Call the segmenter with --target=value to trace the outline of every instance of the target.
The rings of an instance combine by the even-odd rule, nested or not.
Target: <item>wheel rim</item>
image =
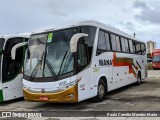
[[[103,98],[105,91],[105,90],[104,86],[100,84],[98,88],[99,97],[102,98]]]

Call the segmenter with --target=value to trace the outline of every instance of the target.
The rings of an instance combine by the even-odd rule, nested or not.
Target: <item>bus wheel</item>
[[[136,85],[140,85],[141,83],[141,75],[142,74],[138,73]]]
[[[100,80],[98,84],[97,92],[97,96],[93,98],[93,101],[96,102],[100,102],[104,100],[105,98],[107,89],[106,86],[105,82],[101,79]]]

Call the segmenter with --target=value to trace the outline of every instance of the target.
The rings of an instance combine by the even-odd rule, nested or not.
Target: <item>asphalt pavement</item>
[[[107,92],[106,98],[103,102],[97,103],[92,102],[91,100],[87,100],[79,103],[69,104],[57,104],[53,103],[33,102],[27,102],[22,99],[24,98],[9,101],[2,103],[0,103],[0,111],[87,111],[116,111],[160,111],[160,70],[149,70],[148,73],[148,77],[146,80],[142,81],[142,83],[140,86],[132,85],[127,86],[113,91],[108,93]],[[82,117],[78,118],[73,117],[72,119],[76,119],[85,120],[87,119]],[[89,119],[95,120],[100,119],[105,119],[103,118],[95,118],[90,117],[92,118],[86,118]],[[126,117],[121,117],[117,119],[123,120],[126,120]],[[71,116],[75,116],[73,115],[77,113],[75,112],[71,112]],[[143,117],[138,120],[148,119]],[[63,117],[59,119],[67,119],[66,117],[64,118]],[[131,120],[137,119],[132,117]],[[112,117],[108,118],[111,119],[115,119]],[[52,118],[45,118],[50,120]],[[158,118],[155,118],[155,120],[158,120]],[[7,119],[5,118],[0,118],[3,119]],[[58,119],[60,118],[56,118],[56,120]],[[83,113],[84,112],[80,113],[83,114]],[[23,118],[26,119],[28,118]],[[152,119],[154,118],[149,118]]]

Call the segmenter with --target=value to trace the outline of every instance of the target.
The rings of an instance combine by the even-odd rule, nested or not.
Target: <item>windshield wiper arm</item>
[[[58,71],[58,76],[60,74],[62,67],[63,63],[68,52],[68,50],[66,51],[61,63],[59,73]]]
[[[48,68],[50,71],[50,72],[55,79],[58,80],[58,78],[53,68],[48,60],[46,58],[46,64]]]
[[[33,79],[36,75],[38,71],[42,64],[42,60],[43,56],[44,56],[44,52],[43,51],[41,58],[41,60],[38,61],[36,65],[31,74],[31,78]]]
[[[39,69],[39,65],[42,64],[42,60],[39,60],[31,74],[31,78],[33,79],[36,75]]]

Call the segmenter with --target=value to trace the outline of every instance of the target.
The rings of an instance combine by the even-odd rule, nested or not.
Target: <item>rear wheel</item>
[[[97,92],[97,96],[93,98],[93,101],[96,102],[100,102],[104,100],[106,95],[107,88],[105,83],[101,78],[98,84]]]

